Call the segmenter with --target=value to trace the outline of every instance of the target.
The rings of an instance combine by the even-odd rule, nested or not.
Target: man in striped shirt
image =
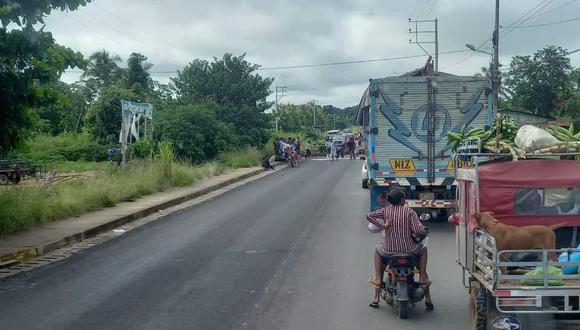
[[[415,242],[412,237],[412,233],[421,236],[427,235],[427,230],[421,223],[415,211],[410,208],[405,206],[406,192],[401,188],[392,188],[387,197],[389,205],[368,214],[367,218],[370,223],[384,231],[384,240],[376,247],[374,255],[375,265],[375,280],[368,280],[374,287],[379,288],[382,282],[385,265],[383,260],[387,260],[390,256],[399,253],[408,253],[414,255],[419,258],[420,268],[420,283],[426,290],[425,303],[428,310],[432,310],[433,306],[428,288],[430,284],[426,270],[427,266],[427,248]],[[370,303],[371,307],[377,307],[379,299],[376,292],[375,299]]]

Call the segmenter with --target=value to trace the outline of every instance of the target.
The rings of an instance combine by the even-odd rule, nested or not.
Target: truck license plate
[[[389,162],[393,170],[408,170],[406,171],[414,170],[416,169],[413,160],[409,159],[390,159]]]

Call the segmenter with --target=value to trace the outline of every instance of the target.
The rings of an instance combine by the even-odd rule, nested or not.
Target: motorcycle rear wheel
[[[408,310],[409,306],[408,302],[404,301],[403,302],[399,302],[399,309],[398,307],[399,317],[401,319],[407,319],[408,317]]]

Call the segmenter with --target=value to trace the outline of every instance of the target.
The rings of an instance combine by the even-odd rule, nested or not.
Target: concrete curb
[[[219,183],[177,198],[172,199],[127,215],[117,217],[106,223],[95,226],[95,227],[72,234],[52,242],[36,246],[26,247],[21,250],[2,255],[0,255],[0,268],[11,266],[27,259],[45,254],[74,243],[84,240],[147,216],[159,211],[207,194],[265,172],[261,167],[260,169],[241,175],[230,180]],[[279,165],[282,163],[275,163],[272,165]]]

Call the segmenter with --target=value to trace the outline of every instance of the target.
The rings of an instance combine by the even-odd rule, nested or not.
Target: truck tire
[[[469,309],[471,314],[470,321],[471,325],[470,329],[475,330],[487,330],[488,312],[488,303],[487,290],[483,287],[473,287],[470,293]]]
[[[7,185],[9,183],[9,179],[7,175],[2,174],[1,176],[0,174],[0,185]]]
[[[362,188],[364,189],[368,189],[368,180],[366,179],[362,179]]]

